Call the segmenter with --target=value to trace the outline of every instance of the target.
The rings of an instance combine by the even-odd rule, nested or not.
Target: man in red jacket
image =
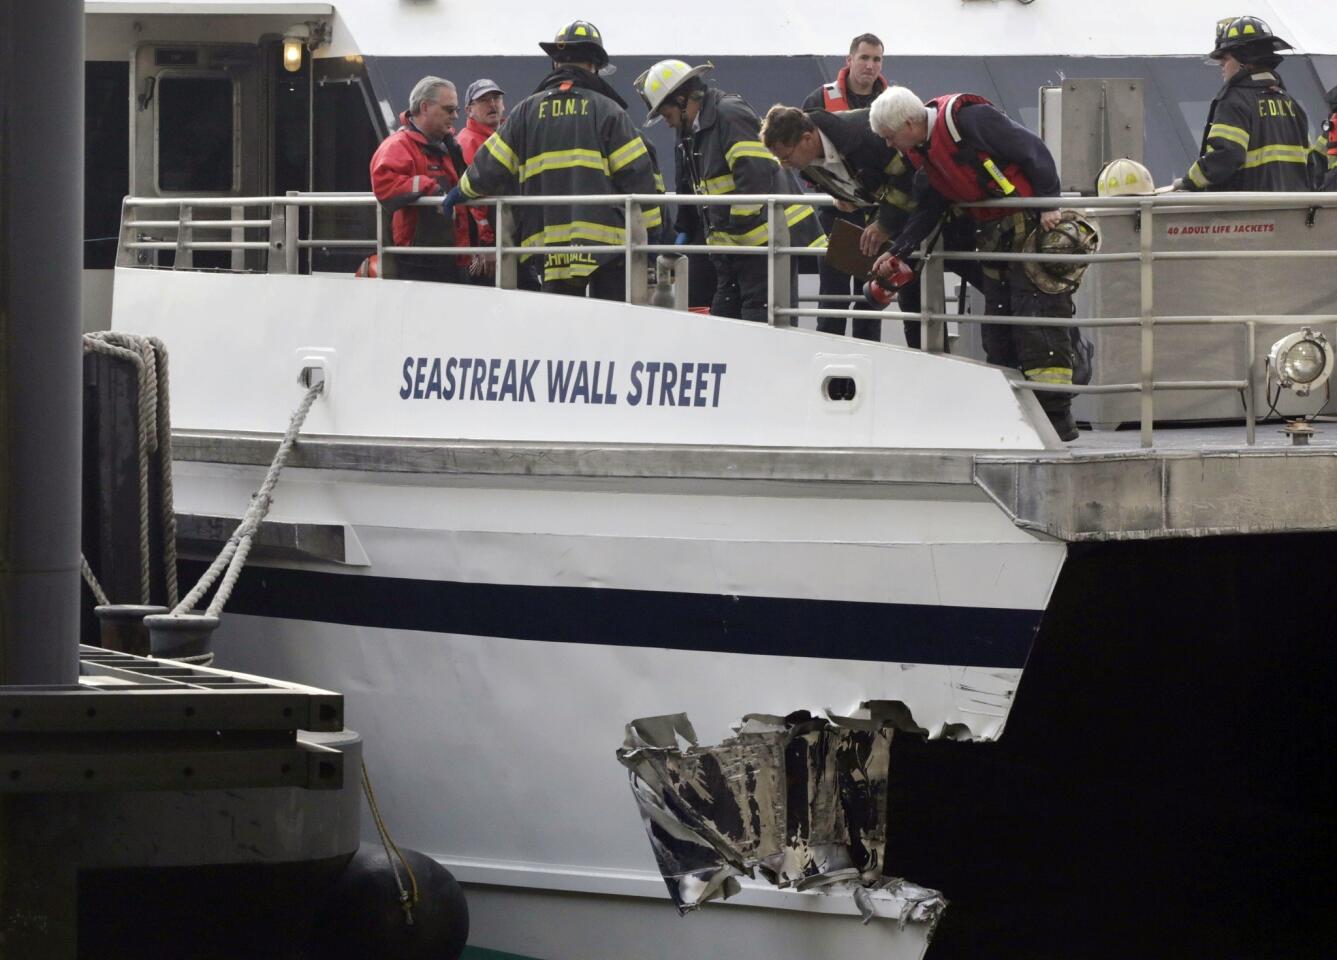
[[[485,141],[497,130],[504,116],[505,105],[504,100],[505,92],[491,79],[481,78],[471,83],[466,91],[465,99],[466,125],[457,138],[466,163],[472,163],[475,154]]]
[[[480,78],[468,85],[465,96],[466,126],[457,137],[466,165],[472,163],[479,148],[500,126],[505,112],[504,91],[492,79]],[[469,207],[470,211],[477,221],[480,246],[492,245],[495,241],[495,233],[489,218],[491,207]],[[490,284],[495,273],[495,256],[483,255],[472,259],[469,271],[475,282]],[[528,287],[524,280],[529,278],[522,278],[521,287]]]
[[[383,208],[393,211],[392,229],[395,246],[472,246],[479,231],[467,208],[456,211],[451,222],[441,217],[435,209],[411,206],[420,197],[442,195],[457,183],[466,163],[453,134],[453,123],[459,112],[457,91],[450,81],[429,75],[418,82],[410,93],[409,110],[401,115],[401,127],[380,145],[371,159],[370,170],[372,189]],[[421,255],[399,255],[396,261],[399,278],[445,282],[465,282],[469,256]]]

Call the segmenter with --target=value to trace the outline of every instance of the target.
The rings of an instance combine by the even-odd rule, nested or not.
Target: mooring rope
[[[116,331],[98,331],[83,336],[83,351],[103,354],[133,364],[137,374],[137,434],[139,517],[140,603],[149,604],[151,585],[149,459],[154,452],[158,452],[161,495],[160,516],[162,531],[161,552],[168,606],[177,602],[176,545],[176,529],[171,467],[170,403],[167,352],[160,340]],[[107,602],[103,593],[99,598],[103,604]]]
[[[84,335],[83,348],[85,352],[101,353],[133,364],[136,369],[138,381],[137,425],[138,431],[139,531],[140,577],[140,604],[150,604],[150,572],[148,506],[149,502],[148,481],[149,437],[156,438],[156,427],[150,422],[156,410],[156,400],[151,397],[148,389],[147,370],[153,354],[151,348],[146,352],[142,343],[127,335],[106,330]]]
[[[287,429],[260,488],[253,497],[245,515],[221,551],[191,590],[171,611],[172,617],[185,614],[192,610],[222,573],[226,571],[215,595],[206,612],[210,616],[219,616],[227,602],[249,554],[255,533],[267,514],[272,503],[272,493],[311,406],[323,390],[324,382],[311,385],[291,418]]]
[[[98,605],[107,606],[110,602],[105,592],[90,566],[85,556],[81,553],[80,561],[82,578],[92,593]]]
[[[405,914],[407,925],[413,925],[414,921],[412,910],[420,902],[420,894],[416,877],[409,863],[393,840],[381,815],[364,758],[361,765],[362,771],[362,784],[371,815],[387,857],[398,891],[399,903]],[[395,862],[397,859],[408,876],[409,888],[405,886]]]

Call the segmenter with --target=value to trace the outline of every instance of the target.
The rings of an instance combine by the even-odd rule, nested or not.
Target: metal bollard
[[[145,623],[145,617],[165,614],[169,611],[166,606],[130,604],[97,605],[93,610],[99,621],[101,646],[106,649],[141,656],[148,656],[151,648],[149,630]]]
[[[204,654],[210,652],[212,635],[220,621],[218,617],[202,613],[173,614],[146,617],[144,621],[150,636],[150,656],[172,658]]]

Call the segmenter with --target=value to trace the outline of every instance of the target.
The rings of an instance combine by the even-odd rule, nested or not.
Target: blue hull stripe
[[[475,584],[250,567],[241,576],[225,611],[259,616],[359,626],[546,641],[783,656],[1004,668],[1022,668],[1040,624],[1043,611],[720,595],[599,588]],[[205,569],[202,562],[182,561],[181,582],[193,583]]]

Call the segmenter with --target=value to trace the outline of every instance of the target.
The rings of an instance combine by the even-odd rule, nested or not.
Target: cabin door
[[[130,194],[143,197],[240,197],[261,194],[268,179],[269,138],[262,105],[267,97],[258,67],[259,47],[249,44],[186,43],[169,45],[145,43],[136,49],[131,74],[132,100]],[[246,268],[244,251],[177,251],[174,258],[178,266],[211,266],[237,270]],[[182,219],[246,219],[243,207],[196,207],[182,213]],[[195,232],[195,240],[221,241],[246,239],[243,228]],[[162,239],[177,240],[176,231],[165,231]],[[163,219],[173,219],[170,207]]]

